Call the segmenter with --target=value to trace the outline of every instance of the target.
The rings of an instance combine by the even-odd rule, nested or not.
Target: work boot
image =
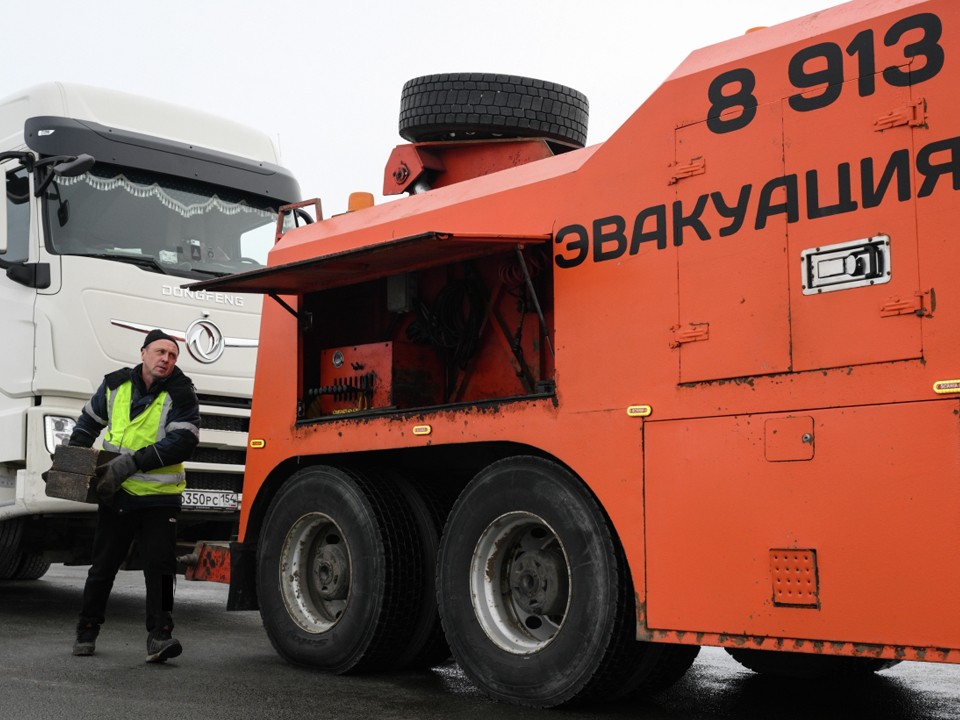
[[[77,624],[76,635],[76,639],[73,648],[73,656],[92,656],[95,652],[95,644],[101,627],[97,624],[88,622],[81,622]]]
[[[147,652],[146,663],[160,663],[164,662],[168,659],[179,656],[182,652],[182,647],[179,641],[171,637],[171,630],[169,626],[164,626],[150,632],[147,639]]]

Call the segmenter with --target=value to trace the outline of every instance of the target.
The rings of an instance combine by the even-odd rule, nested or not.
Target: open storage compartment
[[[350,414],[413,410],[548,395],[554,392],[552,332],[553,310],[553,282],[549,236],[523,237],[468,235],[432,232],[191,286],[269,294],[298,316],[300,368],[297,418],[305,422]],[[291,308],[280,296],[298,296],[297,309]]]
[[[371,256],[370,271],[358,274],[365,279],[347,284],[332,283],[304,294],[299,308],[302,362],[301,402],[298,417],[305,421],[337,415],[388,410],[400,411],[545,394],[553,392],[553,361],[549,336],[553,305],[551,267],[543,240],[461,237],[431,233]]]

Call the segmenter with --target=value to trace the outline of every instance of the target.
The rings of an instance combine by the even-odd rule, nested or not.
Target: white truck
[[[182,340],[179,366],[194,381],[201,404],[202,424],[200,443],[187,466],[188,487],[180,522],[182,543],[229,539],[236,532],[262,299],[256,295],[183,290],[183,283],[263,266],[276,234],[279,207],[299,200],[299,183],[280,163],[276,146],[268,135],[227,120],[181,107],[99,88],[61,83],[34,86],[0,101],[0,175],[6,190],[0,213],[0,357],[0,579],[38,579],[53,562],[88,564],[96,506],[47,497],[41,473],[49,468],[54,447],[69,438],[76,416],[107,371],[137,364],[143,335],[155,326]]]

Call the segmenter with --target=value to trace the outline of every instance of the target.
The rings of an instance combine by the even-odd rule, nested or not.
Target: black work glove
[[[96,487],[97,494],[101,501],[105,503],[111,502],[115,494],[120,488],[121,484],[138,470],[136,463],[132,454],[122,454],[107,463],[97,468],[98,481]]]

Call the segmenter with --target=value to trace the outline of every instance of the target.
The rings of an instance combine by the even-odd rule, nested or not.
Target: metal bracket
[[[299,316],[298,312],[294,309],[282,299],[279,296],[276,292],[268,292],[267,295],[273,299],[291,314],[295,318],[299,320]]]
[[[306,224],[323,220],[321,202],[319,198],[311,199],[281,206],[278,211],[274,240],[275,244],[280,240],[285,232],[291,228],[286,226],[286,221],[289,215],[292,219],[292,227],[298,227],[302,218]],[[308,215],[302,211],[304,207],[313,206],[315,213],[315,219],[310,219]]]

